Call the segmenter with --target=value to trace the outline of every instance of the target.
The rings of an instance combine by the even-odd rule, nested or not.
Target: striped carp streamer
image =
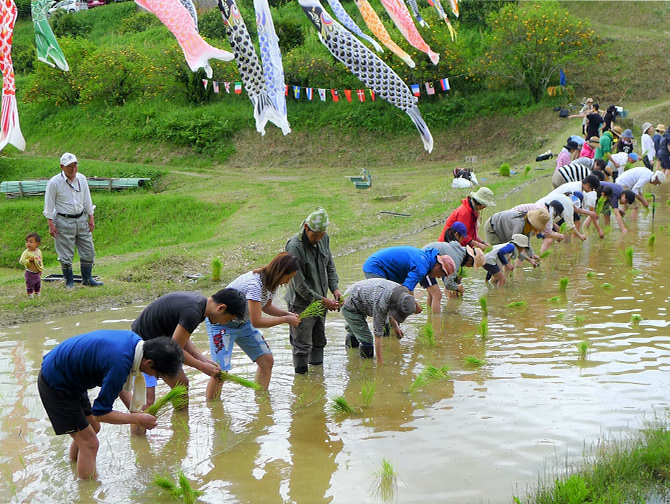
[[[416,0],[408,0],[408,3],[413,15],[417,20],[421,26],[426,28],[430,28],[426,21],[423,19],[419,12],[418,6]]]
[[[13,0],[0,0],[0,66],[3,81],[0,123],[0,150],[8,144],[13,144],[18,150],[25,150],[25,141],[20,129],[18,112],[15,93],[16,89],[11,55],[14,25],[17,17],[17,8]]]
[[[426,151],[431,152],[433,147],[433,138],[416,105],[417,99],[398,75],[385,63],[347,30],[330,17],[318,0],[299,0],[300,5],[307,16],[316,28],[321,42],[327,47],[334,57],[344,64],[356,77],[379,96],[409,115],[419,131]]]
[[[52,4],[52,0],[33,0],[31,3],[31,12],[35,36],[35,40],[38,60],[43,62],[52,67],[56,66],[63,71],[69,71],[69,66],[48,22],[47,17],[48,10]]]
[[[357,36],[371,43],[377,52],[383,52],[383,48],[371,37],[365,34],[350,16],[341,4],[339,0],[327,0],[333,12],[342,25]]]
[[[366,24],[373,34],[390,50],[405,62],[411,68],[415,68],[415,63],[409,55],[392,40],[388,32],[377,14],[367,0],[355,0],[355,3],[361,14]]]
[[[410,13],[402,0],[380,0],[382,4],[394,23],[408,42],[417,49],[427,54],[434,65],[437,65],[439,61],[439,54],[435,53],[424,40],[418,31],[412,20]]]
[[[209,63],[209,59],[218,59],[222,61],[231,61],[234,57],[232,53],[212,47],[198,34],[197,28],[193,17],[179,0],[135,0],[136,4],[156,15],[159,19],[170,31],[174,35],[183,51],[185,58],[190,69],[195,72],[198,68],[203,68],[208,78],[212,77],[213,72]]]
[[[437,13],[439,17],[445,21],[449,30],[451,39],[453,42],[457,37],[457,33],[451,24],[441,4],[440,0],[427,0],[429,5],[433,6]],[[452,12],[455,4],[456,9],[455,14],[458,18],[458,3],[454,0],[452,0]]]
[[[285,94],[285,80],[281,53],[269,6],[267,0],[254,0],[258,38],[264,77],[269,97],[272,101],[278,113],[282,115],[285,124],[282,130],[285,135],[290,132],[290,128],[287,117],[287,110]]]
[[[285,135],[290,131],[290,126],[281,113],[277,111],[269,95],[263,75],[263,71],[250,36],[243,19],[234,0],[218,0],[218,4],[226,29],[226,33],[230,44],[233,51],[240,75],[247,91],[248,95],[254,106],[254,115],[257,131],[265,135],[265,124],[269,120],[281,128]]]

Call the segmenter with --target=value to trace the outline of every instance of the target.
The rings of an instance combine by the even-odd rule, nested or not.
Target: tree
[[[586,22],[573,17],[555,1],[550,2],[511,4],[506,6],[497,12],[490,13],[486,21],[490,27],[489,40],[489,48],[484,54],[482,61],[485,73],[493,80],[500,80],[513,85],[526,88],[536,102],[541,99],[551,81],[559,76],[559,69],[567,69],[572,66],[593,64],[598,54],[598,38]]]

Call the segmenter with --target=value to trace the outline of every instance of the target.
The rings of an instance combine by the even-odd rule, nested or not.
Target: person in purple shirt
[[[635,193],[631,190],[624,189],[624,187],[616,183],[608,182],[601,182],[598,191],[598,199],[602,198],[606,201],[602,209],[602,213],[604,217],[605,225],[610,226],[610,213],[614,213],[615,218],[622,233],[626,233],[628,231],[623,222],[623,217],[626,208],[634,202],[636,197]],[[624,211],[619,208],[620,204],[624,206]]]
[[[156,426],[156,418],[152,415],[138,411],[122,412],[113,410],[114,401],[122,389],[134,386],[134,393],[138,393],[138,407],[144,403],[142,373],[157,377],[174,377],[180,372],[183,361],[183,351],[177,342],[167,337],[160,337],[145,341],[132,331],[120,330],[99,330],[69,338],[55,347],[44,356],[37,382],[40,397],[54,430],[57,435],[69,434],[72,438],[69,454],[71,460],[76,460],[78,475],[81,479],[96,479],[96,459],[99,443],[97,435],[100,429],[100,422],[115,424],[134,424],[150,430]],[[88,390],[101,387],[92,407],[88,397]]]

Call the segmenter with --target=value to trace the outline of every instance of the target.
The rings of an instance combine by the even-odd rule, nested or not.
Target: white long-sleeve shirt
[[[48,219],[53,219],[57,214],[76,215],[84,212],[89,216],[94,214],[95,207],[92,203],[89,187],[85,176],[78,172],[76,173],[74,181],[71,182],[62,171],[50,179],[46,187],[44,209],[43,214]]]
[[[645,133],[641,138],[641,147],[643,156],[646,156],[651,163],[654,159],[656,154],[655,151],[655,147],[651,136]]]

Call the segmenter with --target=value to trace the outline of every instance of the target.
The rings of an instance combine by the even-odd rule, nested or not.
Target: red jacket
[[[462,202],[461,206],[454,210],[447,219],[443,230],[439,238],[439,241],[445,241],[445,232],[452,226],[454,222],[459,221],[465,225],[467,230],[467,239],[461,245],[468,245],[472,240],[476,240],[480,242],[484,242],[484,240],[478,236],[478,222],[479,214],[475,209],[470,197],[466,197]]]

